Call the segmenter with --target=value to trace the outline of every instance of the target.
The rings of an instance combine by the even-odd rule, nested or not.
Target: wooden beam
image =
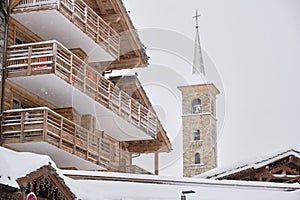
[[[108,23],[108,24],[117,23],[119,22],[121,18],[121,14],[105,14],[107,15],[103,15],[102,18],[102,19]]]
[[[159,152],[161,150],[163,142],[162,142],[158,140],[146,140],[142,141],[130,141],[126,142],[128,145],[127,150],[132,153],[148,153]]]
[[[122,58],[119,60],[112,62],[101,62],[100,65],[103,66],[107,66],[106,69],[107,70],[115,70],[126,69],[135,68],[142,64],[141,58],[137,57],[132,57],[134,58]]]
[[[99,8],[101,13],[103,14],[107,14],[104,3],[103,4],[102,0],[96,0],[96,2]]]
[[[155,165],[154,173],[155,175],[159,175],[159,155],[157,151],[154,153],[154,167]]]
[[[137,34],[133,31],[134,29],[134,28],[125,8],[121,1],[111,0],[110,1],[110,2],[113,8],[116,13],[120,13],[123,17],[120,21],[121,26],[123,27],[123,31],[129,31],[131,37],[128,37],[128,39],[132,48],[132,49],[135,53],[137,56],[141,56],[139,50],[142,47],[139,47],[139,43]]]
[[[11,4],[10,9],[12,9],[16,6],[22,1],[20,0],[11,0]]]

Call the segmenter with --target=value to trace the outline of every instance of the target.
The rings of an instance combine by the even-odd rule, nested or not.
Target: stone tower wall
[[[217,120],[215,116],[216,114],[216,96],[218,93],[212,91],[207,87],[202,85],[198,87],[194,86],[179,88],[182,92],[182,109],[183,117],[182,115],[183,133],[183,175],[189,177],[196,175],[217,167]],[[192,104],[193,100],[199,98],[201,101],[201,113],[197,114],[192,114]],[[194,140],[194,131],[199,129],[200,133],[200,140]],[[195,154],[200,152],[200,164],[195,164]]]

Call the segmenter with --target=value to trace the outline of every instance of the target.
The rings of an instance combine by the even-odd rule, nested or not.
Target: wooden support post
[[[32,46],[29,46],[28,49],[28,58],[27,65],[28,63],[27,70],[27,75],[31,75],[32,71],[31,64],[32,48]]]
[[[155,171],[155,175],[159,175],[159,155],[157,151],[154,153],[154,164],[155,168],[154,173]]]

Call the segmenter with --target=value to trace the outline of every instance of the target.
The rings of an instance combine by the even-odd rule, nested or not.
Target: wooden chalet
[[[264,158],[257,161],[239,166],[235,168],[225,170],[219,169],[212,170],[208,172],[202,174],[197,177],[224,180],[237,180],[254,181],[267,182],[290,183],[300,183],[300,152],[293,149],[289,149],[273,155]]]
[[[133,96],[121,87],[104,77],[103,73],[110,70],[148,66],[148,59],[145,49],[136,32],[121,0],[12,0],[11,7],[11,17],[9,23],[9,38],[7,53],[7,77],[4,100],[4,108],[2,142],[3,146],[19,151],[32,152],[49,155],[60,168],[69,169],[119,171],[137,173],[150,173],[137,166],[132,165],[132,154],[155,153],[155,161],[158,166],[158,152],[171,152],[171,144],[151,104],[141,86]]]

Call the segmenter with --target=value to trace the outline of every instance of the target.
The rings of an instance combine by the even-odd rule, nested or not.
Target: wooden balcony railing
[[[118,33],[112,28],[93,10],[82,0],[21,0],[19,4],[13,9],[13,13],[20,13],[24,12],[48,10],[57,9],[61,13],[91,38],[115,58],[118,58],[120,54],[120,37]]]
[[[89,161],[106,166],[110,163],[103,163],[102,160],[111,160],[111,152],[113,147],[108,140],[103,139],[100,134],[93,133],[58,114],[46,107],[41,107],[39,108],[8,110],[4,112],[3,132],[3,144],[33,142],[40,142],[42,141],[47,142],[57,147],[82,158]]]
[[[56,41],[48,41],[46,42],[26,44],[10,46],[8,49],[8,58],[7,69],[8,77],[31,76],[29,75],[49,74],[53,73],[89,96],[127,121],[145,132],[152,137],[155,137],[157,132],[157,116],[126,93],[122,91],[110,81],[105,78],[73,53]]]

